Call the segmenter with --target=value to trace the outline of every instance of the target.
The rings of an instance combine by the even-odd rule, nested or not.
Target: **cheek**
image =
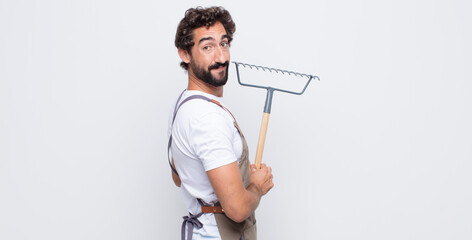
[[[194,62],[201,66],[205,65],[208,60],[208,56],[204,54],[198,53],[194,55],[193,56]]]
[[[207,67],[211,65],[213,61],[213,59],[214,59],[212,54],[205,54],[207,55],[202,55],[201,59],[200,57],[200,62],[202,66],[206,66]]]
[[[229,49],[225,51],[224,50],[225,57],[229,59],[230,57],[230,53]]]

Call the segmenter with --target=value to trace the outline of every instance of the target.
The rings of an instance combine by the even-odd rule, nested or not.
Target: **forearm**
[[[237,196],[233,196],[232,201],[226,202],[222,205],[226,215],[234,221],[237,222],[242,222],[247,218],[255,211],[259,204],[262,196],[254,185],[249,185],[247,189],[246,189],[241,193]]]
[[[242,222],[254,212],[258,206],[262,196],[268,192],[273,185],[271,180],[272,176],[270,172],[270,168],[265,167],[260,170],[252,170],[250,185],[246,188],[244,187],[238,165],[235,162],[216,169],[211,170],[207,172],[209,179],[222,206],[227,216],[237,222]]]
[[[257,208],[263,195],[256,187],[255,185],[251,184],[247,187],[246,191],[248,195],[245,206],[246,205],[247,206],[246,211],[243,211],[243,219],[245,219],[251,215]]]

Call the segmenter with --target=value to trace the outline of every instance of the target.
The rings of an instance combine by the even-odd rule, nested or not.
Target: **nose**
[[[229,59],[227,59],[229,55],[229,51],[221,46],[218,46],[216,51],[215,52],[215,62],[223,63],[227,61]]]

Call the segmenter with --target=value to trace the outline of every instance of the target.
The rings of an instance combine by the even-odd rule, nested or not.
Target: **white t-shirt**
[[[231,163],[239,160],[242,153],[242,143],[240,135],[234,125],[234,120],[228,112],[214,103],[199,99],[193,99],[183,104],[178,111],[173,126],[171,126],[174,109],[175,105],[172,106],[169,118],[169,128],[168,135],[172,129],[172,140],[171,151],[175,166],[181,180],[181,192],[184,203],[190,213],[197,214],[202,211],[197,199],[201,199],[206,203],[212,205],[218,201],[217,197],[209,180],[206,171],[214,169]],[[194,228],[193,239],[202,239],[202,236],[209,236],[219,238],[219,233],[216,225],[216,221],[212,213],[206,213],[197,219],[204,225],[201,229]],[[188,97],[194,95],[202,95],[219,102],[224,106],[223,99],[210,94],[198,91],[187,91],[183,93],[179,103]]]

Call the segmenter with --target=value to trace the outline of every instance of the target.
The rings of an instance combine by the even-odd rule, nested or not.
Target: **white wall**
[[[0,239],[180,239],[181,216],[186,213],[177,190],[172,184],[166,157],[166,123],[171,102],[186,84],[186,74],[178,67],[179,60],[173,44],[176,27],[187,8],[199,5],[224,5],[232,14],[238,27],[232,47],[232,59],[250,63],[282,68],[319,75],[322,81],[313,83],[303,96],[275,93],[263,162],[273,166],[276,186],[263,200],[257,212],[259,239],[472,239],[472,223],[472,160],[472,57],[472,4],[468,1],[262,1],[179,1],[164,3],[146,0],[136,1],[11,1],[1,0],[0,9]],[[233,67],[225,94],[226,100],[246,134],[253,156],[266,92],[237,86]]]

